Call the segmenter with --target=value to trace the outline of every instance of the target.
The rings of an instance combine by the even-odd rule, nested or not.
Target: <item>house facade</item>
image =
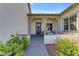
[[[51,31],[55,34],[62,34],[63,32],[67,33],[71,32],[69,33],[75,32],[79,32],[79,5],[78,3],[74,4],[73,4],[68,8],[65,10],[60,14],[32,14],[31,11],[30,6],[27,2],[26,4],[22,3],[1,3],[0,6],[0,41],[7,41],[10,37],[10,35],[15,34],[16,34],[16,32],[20,34],[18,35],[29,35],[27,36],[33,35],[45,33],[48,31]]]
[[[29,20],[29,30],[30,36],[32,34],[33,35],[38,34],[42,34],[43,32],[46,33],[47,31],[51,31],[56,34],[69,33],[73,33],[71,32],[76,33],[77,32],[78,34],[79,30],[79,4],[78,3],[74,3],[76,4],[73,4],[65,10],[60,14],[28,14]]]

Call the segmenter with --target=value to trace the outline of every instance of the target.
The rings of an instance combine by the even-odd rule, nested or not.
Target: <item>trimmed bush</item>
[[[57,55],[62,56],[79,56],[79,47],[77,45],[76,47],[76,42],[74,42],[67,38],[63,39],[61,39],[57,40],[56,44],[57,50]]]
[[[5,46],[2,42],[1,40],[0,42],[0,56],[4,56],[6,54],[5,51]]]
[[[11,35],[11,39],[7,41],[5,45],[2,43],[0,43],[0,56],[19,56],[23,55],[25,50],[26,50],[26,47],[27,49],[29,45],[29,41],[27,37],[28,36],[22,36],[22,37],[17,34],[15,35]]]

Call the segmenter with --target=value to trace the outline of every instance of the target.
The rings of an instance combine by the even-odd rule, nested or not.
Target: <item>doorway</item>
[[[36,34],[41,34],[41,22],[36,22]]]

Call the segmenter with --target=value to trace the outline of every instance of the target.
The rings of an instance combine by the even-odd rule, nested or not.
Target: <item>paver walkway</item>
[[[25,52],[24,56],[48,56],[47,50],[46,49],[44,45],[44,40],[43,36],[32,36],[31,39],[30,46],[29,47]]]

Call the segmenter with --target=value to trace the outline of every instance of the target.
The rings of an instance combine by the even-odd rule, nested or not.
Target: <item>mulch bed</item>
[[[57,51],[55,44],[45,44],[45,46],[48,52],[49,56],[56,56],[56,49]]]

